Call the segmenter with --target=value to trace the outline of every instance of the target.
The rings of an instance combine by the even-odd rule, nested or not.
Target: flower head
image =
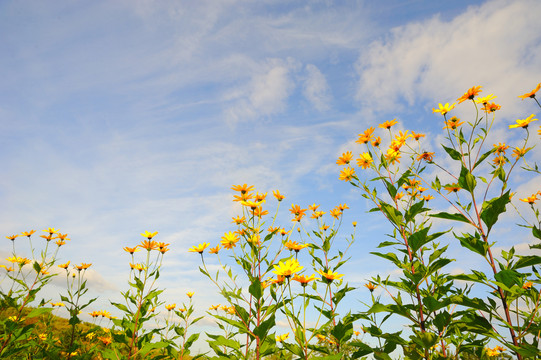
[[[242,194],[248,193],[252,191],[254,188],[254,186],[253,185],[249,186],[246,184],[242,184],[244,185],[234,185],[230,188],[233,190],[241,193]]]
[[[358,159],[357,160],[357,165],[363,168],[363,169],[367,169],[372,164],[373,160],[370,154],[370,153],[365,152],[365,153],[360,154]]]
[[[55,234],[59,231],[54,228],[48,228],[41,231],[51,234],[49,235]]]
[[[159,233],[157,231],[152,233],[148,231],[143,232],[145,233],[141,233],[141,237],[142,236],[148,239],[149,240],[150,240]]]
[[[539,119],[534,119],[535,114],[531,114],[530,116],[525,119],[518,119],[516,120],[516,124],[510,125],[509,124],[509,128],[519,128],[517,127],[527,128],[530,123],[534,121],[536,121]]]
[[[440,102],[439,104],[439,109],[437,109],[433,108],[433,112],[436,113],[440,113],[441,115],[445,115],[449,112],[455,108],[455,103],[454,103],[451,105],[450,106],[448,102],[444,105],[443,106]]]
[[[363,133],[359,134],[359,137],[357,141],[356,139],[356,143],[363,144],[365,144],[371,141],[373,138],[374,127],[370,127]]]
[[[240,240],[237,234],[234,233],[230,231],[230,232],[223,234],[225,235],[221,237],[221,245],[226,249],[230,249],[236,246],[236,243]]]
[[[343,169],[342,169],[339,176],[339,179],[345,181],[351,181],[354,176],[355,176],[355,172],[354,168],[348,167]]]
[[[282,335],[276,336],[276,342],[282,342],[286,340],[289,336],[289,333],[289,332]]]
[[[27,232],[22,232],[21,235],[24,236],[30,237],[30,236],[36,232],[36,230],[32,230]]]
[[[539,83],[536,87],[535,89],[528,93],[519,96],[517,96],[523,100],[526,98],[535,98],[536,94],[536,92],[540,90],[541,88],[541,83]]]
[[[194,292],[187,292],[186,294],[191,300],[192,296],[193,298]]]
[[[75,268],[79,271],[88,269],[92,264],[90,263],[91,264],[83,263],[79,264],[81,265],[76,265]]]
[[[220,245],[215,246],[217,247],[211,248],[209,249],[209,253],[212,254],[218,254],[220,249],[221,249],[220,246]]]
[[[68,270],[66,269],[69,267],[70,261],[66,262],[68,263],[58,265],[58,267]]]
[[[417,161],[423,160],[427,162],[433,162],[433,160],[434,152],[426,152],[426,151],[417,156]]]
[[[538,199],[537,197],[538,193],[534,194],[529,197],[522,199],[518,199],[521,201],[526,202],[531,205],[533,205]]]
[[[517,160],[522,157],[529,151],[533,148],[532,147],[528,148],[520,148],[516,147],[513,151],[512,156],[516,158]]]
[[[473,100],[475,96],[476,96],[482,91],[481,88],[483,86],[475,86],[471,88],[459,98],[457,100],[459,104],[469,99],[469,100]]]
[[[445,125],[447,126],[443,127],[443,129],[450,129],[454,130],[458,128],[460,125],[464,124],[463,120],[462,123],[459,118],[455,117],[453,117],[450,119],[445,121]]]
[[[478,104],[480,104],[487,105],[489,101],[493,100],[494,99],[498,97],[492,94],[490,94],[484,97],[480,97],[476,100],[474,101]]]
[[[291,251],[299,252],[301,250],[309,246],[308,244],[300,244],[295,241],[288,241],[283,245]]]
[[[290,259],[285,262],[280,261],[278,265],[273,265],[275,269],[274,273],[279,276],[283,276],[287,278],[303,269],[303,268],[296,259]]]
[[[139,249],[136,245],[136,247],[125,247],[122,249],[129,253],[132,254],[139,251]]]
[[[275,190],[274,192],[273,190],[273,195],[279,202],[283,200],[285,197],[284,195],[280,194],[279,190]]]
[[[206,248],[210,245],[209,243],[205,242],[206,243],[202,243],[196,246],[195,245],[187,251],[192,252],[196,252],[202,254]]]
[[[529,282],[525,282],[522,287],[524,289],[528,290],[532,288],[533,284],[532,282],[528,281]]]
[[[480,110],[484,111],[489,112],[494,112],[501,109],[501,106],[495,103],[488,103],[484,105],[484,107]]]
[[[493,145],[496,153],[499,155],[501,154],[505,154],[505,151],[510,148],[505,143],[504,144],[500,143],[499,142],[497,146],[496,144]]]
[[[336,162],[337,165],[344,165],[349,164],[353,156],[351,151],[347,151],[340,156]]]
[[[379,129],[380,128],[390,129],[393,125],[397,124],[397,123],[396,119],[394,119],[390,121],[386,121],[383,123],[378,125]]]
[[[307,286],[309,282],[316,280],[315,274],[310,275],[312,276],[307,276],[303,275],[295,274],[293,278],[293,280],[299,282],[303,287]]]
[[[331,283],[334,280],[340,279],[344,276],[343,274],[339,274],[336,272],[334,272],[329,269],[329,270],[325,271],[321,270],[316,271],[321,275],[323,276],[327,283]]]
[[[373,292],[377,287],[378,286],[370,282],[366,284],[363,285],[371,292]]]
[[[20,235],[9,235],[11,236],[6,236],[6,238],[12,241],[13,241]]]
[[[148,251],[155,250],[158,248],[158,244],[156,241],[150,240],[143,240],[140,245],[137,245],[140,247],[147,250]]]
[[[461,188],[457,183],[453,183],[446,186],[444,186],[444,189],[448,191],[448,193],[454,192],[454,193],[458,192]]]
[[[171,304],[166,304],[165,306],[166,310],[171,311],[175,309],[176,305],[175,303]]]

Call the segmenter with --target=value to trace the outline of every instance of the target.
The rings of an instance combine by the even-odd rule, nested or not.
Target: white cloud
[[[536,85],[541,79],[541,22],[537,21],[537,14],[541,12],[541,3],[534,0],[511,1],[507,0],[495,0],[473,7],[450,21],[443,21],[439,15],[427,21],[412,23],[393,29],[387,38],[373,43],[368,50],[362,52],[357,65],[357,69],[360,77],[357,98],[363,105],[370,106],[375,110],[396,112],[403,100],[409,106],[428,99],[433,106],[438,102],[452,102],[473,85],[483,85],[487,91],[496,93],[505,105],[503,111],[516,110],[519,102],[516,96]]]
[[[305,68],[307,76],[304,83],[303,94],[318,111],[328,110],[330,107],[329,103],[331,99],[330,90],[325,77],[319,69],[315,65],[311,64],[307,64]]]

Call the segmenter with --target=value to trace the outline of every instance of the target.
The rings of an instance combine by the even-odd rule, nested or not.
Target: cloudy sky
[[[217,243],[225,231],[233,230],[230,218],[240,211],[232,202],[231,184],[252,184],[262,191],[280,190],[286,196],[285,205],[318,203],[327,210],[344,201],[350,206],[343,227],[347,235],[352,220],[360,223],[347,280],[360,287],[370,276],[391,271],[389,266],[366,253],[382,241],[389,228],[377,214],[366,214],[368,205],[351,186],[338,180],[337,157],[353,145],[359,131],[397,117],[402,127],[429,134],[424,146],[433,150],[441,140],[441,118],[431,112],[438,102],[453,102],[470,87],[482,84],[485,94],[494,93],[502,107],[494,132],[494,141],[517,141],[520,135],[506,131],[508,124],[538,111],[533,102],[516,98],[541,83],[541,2],[535,0],[451,1],[353,1],[311,0],[291,2],[278,0],[166,1],[143,0],[34,2],[36,1],[0,1],[0,161],[4,175],[0,177],[0,227],[4,235],[55,226],[73,240],[61,250],[61,261],[94,263],[88,274],[92,294],[99,297],[95,311],[126,289],[129,256],[121,247],[139,244],[143,230],[160,231],[156,240],[171,243],[160,282],[166,302],[183,302],[186,291],[196,291],[202,312],[212,303],[221,302],[198,271],[199,259],[186,249],[200,242]],[[526,176],[516,180],[520,197],[536,192],[536,180]],[[530,238],[505,237],[502,245],[527,244]],[[2,259],[10,255],[8,239],[0,249]],[[352,302],[364,297],[359,289]]]

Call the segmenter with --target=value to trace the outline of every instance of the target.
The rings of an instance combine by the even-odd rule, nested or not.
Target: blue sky
[[[365,214],[369,206],[351,186],[338,180],[339,167],[334,164],[340,153],[353,148],[357,134],[374,125],[397,117],[403,127],[427,133],[426,149],[435,148],[441,140],[441,119],[430,111],[439,102],[452,102],[473,85],[482,85],[487,93],[495,93],[502,108],[493,136],[494,142],[518,140],[518,135],[506,131],[508,124],[537,111],[532,102],[522,101],[516,96],[531,90],[541,81],[541,3],[537,1],[301,1],[119,1],[63,2],[1,1],[0,6],[0,156],[3,172],[0,182],[0,227],[5,235],[54,226],[73,239],[61,252],[62,261],[94,263],[88,274],[92,294],[100,297],[95,309],[106,306],[126,285],[129,257],[121,248],[138,244],[143,230],[160,231],[157,240],[171,243],[160,285],[168,302],[182,302],[185,291],[196,291],[202,311],[220,300],[198,271],[199,259],[186,249],[200,242],[216,243],[225,231],[233,230],[230,220],[239,210],[232,202],[231,185],[249,183],[264,191],[280,190],[286,196],[285,205],[319,203],[325,210],[345,202],[351,207],[343,224],[358,220],[360,232],[352,249],[351,273],[347,276],[352,286],[361,286],[368,277],[393,270],[369,254],[389,229],[377,214]],[[520,197],[537,191],[535,179],[523,177],[516,180]],[[505,245],[520,244],[524,250],[530,238],[506,237]],[[2,259],[9,255],[8,246],[1,246]]]

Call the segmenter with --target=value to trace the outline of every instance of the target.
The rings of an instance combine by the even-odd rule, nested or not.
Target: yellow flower
[[[49,235],[40,235],[40,237],[41,237],[47,240],[47,241],[51,241],[53,238],[52,234],[47,234]]]
[[[220,245],[215,246],[217,247],[211,248],[209,249],[209,253],[212,254],[218,254],[219,250],[221,249],[220,246]]]
[[[242,184],[244,185],[234,185],[230,188],[233,190],[241,193],[242,194],[248,193],[254,189],[254,186],[249,186],[246,184]]]
[[[357,222],[355,221],[352,223],[353,227],[356,227],[357,226]]]
[[[461,188],[457,183],[453,183],[446,186],[444,186],[444,189],[448,191],[448,193],[455,192],[455,193],[459,191]]]
[[[481,88],[483,86],[475,86],[471,88],[459,98],[457,100],[459,104],[469,99],[469,100],[473,100],[475,96],[476,96],[482,91]]]
[[[353,156],[351,151],[347,151],[340,156],[336,162],[337,165],[344,165],[349,164]]]
[[[81,263],[81,265],[77,265],[75,266],[78,271],[85,270],[89,268],[92,264],[91,263],[89,264],[85,263]]]
[[[276,336],[276,342],[282,342],[286,340],[289,336],[289,333],[289,332],[282,335]]]
[[[485,104],[483,108],[480,110],[484,111],[489,112],[494,112],[501,109],[501,106],[495,103],[491,103],[489,104]]]
[[[493,159],[493,163],[497,166],[502,166],[507,162],[506,158],[502,155],[499,155]]]
[[[267,193],[261,193],[261,195],[258,191],[255,196],[255,201],[258,202],[266,202],[266,199]]]
[[[235,218],[231,218],[233,219],[233,223],[237,224],[238,225],[242,224],[245,220],[245,219],[244,215],[243,217],[238,216]]]
[[[397,124],[397,123],[396,119],[394,119],[390,121],[386,121],[383,123],[378,125],[379,129],[380,128],[390,129],[393,125]]]
[[[192,298],[194,294],[194,292],[187,292],[186,295],[190,298]]]
[[[19,235],[9,235],[11,236],[6,236],[7,239],[14,241]]]
[[[192,246],[192,248],[187,251],[191,252],[196,252],[202,254],[204,251],[210,244],[205,242],[206,243],[202,243],[196,246]]]
[[[396,162],[400,162],[401,155],[400,151],[392,148],[390,148],[387,151],[386,155],[385,153],[385,159],[392,164],[393,164]]]
[[[418,141],[420,138],[425,137],[427,136],[424,134],[419,133],[415,133],[413,130],[411,136],[416,140]]]
[[[377,287],[378,286],[370,282],[366,284],[363,285],[371,292],[373,292]]]
[[[107,346],[108,345],[112,343],[112,338],[110,337],[98,337],[98,338],[103,344]]]
[[[498,154],[505,154],[506,150],[510,147],[505,144],[499,143],[497,144],[499,145],[494,144],[495,152]]]
[[[226,249],[230,249],[236,246],[236,244],[239,240],[239,239],[238,235],[237,235],[230,231],[230,232],[223,234],[225,235],[221,237],[221,242],[222,246]]]
[[[67,239],[68,234],[64,234],[58,233],[56,237],[58,239],[63,240],[61,241],[68,240],[72,240],[68,238]]]
[[[451,105],[450,106],[448,102],[444,105],[443,106],[440,102],[439,104],[439,109],[437,109],[433,108],[433,112],[436,113],[440,113],[441,115],[445,115],[449,112],[455,108],[455,103],[454,103]]]
[[[531,114],[530,116],[525,119],[518,119],[516,120],[516,124],[510,125],[509,124],[509,128],[519,128],[517,127],[527,128],[530,123],[534,121],[536,121],[539,119],[534,119],[535,114]]]
[[[313,281],[317,279],[314,274],[308,277],[304,275],[295,274],[293,278],[293,280],[298,282],[304,287],[311,281]]]
[[[47,335],[46,333],[42,333],[38,335],[38,338],[42,341],[46,341],[47,339]]]
[[[32,230],[28,232],[22,232],[21,235],[24,236],[30,237],[30,236],[36,232],[36,230]]]
[[[137,246],[140,247],[149,251],[158,249],[158,244],[156,241],[150,240],[143,240],[140,245]]]
[[[55,234],[59,231],[54,228],[48,228],[41,231],[51,234],[49,235]]]
[[[145,233],[141,233],[141,237],[142,236],[148,239],[149,240],[150,240],[159,233],[157,231],[152,233],[148,231],[143,232]]]
[[[339,176],[339,179],[345,181],[351,181],[352,179],[355,175],[355,171],[353,168],[349,167],[342,169]]]
[[[133,269],[137,270],[141,272],[141,271],[145,270],[145,267],[141,264],[137,264],[139,263],[135,264],[129,263],[131,269]]]
[[[445,125],[447,126],[443,127],[443,129],[450,129],[454,130],[458,128],[461,125],[465,123],[463,122],[461,122],[459,118],[455,117],[453,117],[450,119],[445,121]]]
[[[285,246],[285,247],[292,251],[298,252],[303,249],[309,246],[308,244],[300,244],[295,241],[288,241],[284,244]]]
[[[279,276],[283,276],[287,278],[288,278],[295,273],[296,273],[302,270],[303,268],[296,259],[288,259],[284,264],[281,260],[278,265],[273,265],[275,269],[274,273]]]
[[[131,254],[132,254],[140,250],[139,249],[136,245],[136,247],[125,247],[122,249]]]
[[[209,309],[210,310],[218,310],[220,307],[219,303],[218,305],[211,305]]]
[[[363,144],[365,144],[372,140],[373,138],[374,127],[370,127],[363,133],[359,134],[359,137],[357,141],[356,139],[356,143]]]
[[[316,271],[326,279],[326,282],[331,283],[333,280],[340,279],[344,276],[343,274],[339,274],[336,272],[332,272],[330,269],[326,272],[322,270],[320,270]]]
[[[273,194],[274,196],[279,202],[283,200],[285,197],[284,195],[280,194],[279,190],[275,190],[274,192],[273,190]]]
[[[339,219],[342,214],[342,211],[339,209],[337,208],[333,208],[335,209],[330,210],[330,214],[333,218],[338,219]]]
[[[434,152],[427,152],[425,151],[417,157],[417,161],[424,160],[428,162],[433,162],[433,158]]]
[[[375,147],[379,147],[379,144],[380,146],[382,140],[380,136],[377,137],[373,140],[371,144]]]
[[[262,201],[257,202],[251,201],[240,201],[241,205],[251,208],[253,210],[254,210],[258,207],[261,206],[262,202]]]
[[[58,244],[56,245],[59,246],[59,247],[65,245],[66,243],[66,242],[62,240],[58,240],[54,243]]]
[[[536,87],[535,89],[528,93],[519,96],[517,96],[523,100],[526,98],[535,98],[535,93],[541,89],[541,83],[539,83]]]
[[[371,164],[373,161],[373,160],[370,154],[366,152],[361,154],[360,154],[358,159],[357,160],[357,165],[363,168],[363,169],[367,169]]]
[[[474,101],[479,104],[487,105],[489,101],[493,100],[494,99],[498,97],[492,94],[486,95],[488,96],[478,98],[478,99]]]
[[[525,155],[528,151],[532,149],[532,147],[528,148],[520,148],[516,147],[513,151],[512,156],[516,158],[517,160]]]
[[[518,199],[521,201],[529,203],[531,205],[532,205],[538,200],[537,195],[538,194],[534,194],[529,197],[522,199]]]
[[[176,304],[171,304],[167,305],[167,303],[165,306],[166,310],[171,311],[176,307]]]

